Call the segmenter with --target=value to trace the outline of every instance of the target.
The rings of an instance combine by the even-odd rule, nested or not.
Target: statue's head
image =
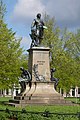
[[[51,72],[55,72],[56,70],[57,69],[53,68],[52,67]]]
[[[39,18],[41,18],[41,14],[39,12],[37,15],[37,18],[41,19]]]
[[[19,69],[23,71],[25,69],[23,67],[19,67],[21,68]]]

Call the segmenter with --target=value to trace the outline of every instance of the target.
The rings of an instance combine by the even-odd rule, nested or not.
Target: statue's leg
[[[44,31],[40,30],[39,35],[39,43],[40,45],[43,39],[43,32]]]
[[[31,47],[32,47],[36,46],[35,41],[35,36],[32,40]]]
[[[38,46],[39,45],[39,41],[37,35],[35,38],[35,46]]]
[[[21,90],[21,95],[24,90],[24,85],[23,81],[20,82]]]
[[[44,31],[43,28],[40,28],[39,33],[39,38],[43,39],[43,35]]]
[[[42,40],[42,38],[39,38],[39,44],[41,44]]]
[[[28,92],[29,92],[31,88],[30,87],[28,82],[26,85],[26,87],[24,91],[23,90],[22,96],[26,96]]]
[[[22,84],[21,88],[22,87],[21,95],[24,96],[28,90],[29,89],[25,81],[23,81]]]

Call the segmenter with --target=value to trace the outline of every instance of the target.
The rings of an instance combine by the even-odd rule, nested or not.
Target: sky
[[[58,26],[62,29],[66,27],[71,31],[73,32],[77,32],[75,31],[80,28],[80,0],[3,0],[3,4],[4,3],[6,4],[6,8],[7,12],[5,16],[5,21],[8,25],[8,28],[12,28],[13,31],[16,32],[16,37],[19,38],[17,37],[22,37],[21,46],[22,48],[23,46],[25,50],[29,49],[31,42],[30,36],[29,36],[31,24],[34,18],[36,17],[37,13],[41,13],[42,14],[46,12],[51,17],[55,17],[56,22],[57,26]]]

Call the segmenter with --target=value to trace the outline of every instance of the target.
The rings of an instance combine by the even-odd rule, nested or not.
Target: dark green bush
[[[4,112],[0,112],[0,120],[8,120],[9,116],[8,114]]]

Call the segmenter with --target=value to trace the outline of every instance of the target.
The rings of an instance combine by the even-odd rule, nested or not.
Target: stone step
[[[31,96],[26,96],[25,95],[24,100],[31,98],[30,97],[33,99],[62,99],[60,100],[65,99],[61,96],[57,96],[55,95],[53,96],[49,95],[45,95],[41,96],[43,95],[38,95],[34,96],[33,94],[33,96],[29,95]]]
[[[11,103],[7,103],[7,105],[17,107],[21,107],[21,104]],[[25,104],[24,103],[24,105],[25,105]]]
[[[32,104],[36,103],[36,104],[40,103],[44,103],[45,105],[45,103],[50,104],[59,104],[64,103],[62,104],[68,103],[66,104],[70,103],[68,104],[72,103],[70,101],[60,100],[54,99],[56,100],[52,99],[53,100],[49,99],[45,99],[39,100],[40,99],[37,100],[34,99],[30,100],[26,100],[25,104],[26,102],[27,104],[30,103],[34,103]]]
[[[70,101],[65,100],[63,99],[64,100],[58,99],[53,99],[45,98],[43,99],[34,99],[28,100],[30,99],[22,100],[9,100],[9,103],[22,104],[41,104],[43,103],[46,104],[44,103],[49,104],[72,104],[72,102]]]
[[[14,99],[20,100],[24,100],[24,97],[22,96],[14,96]]]
[[[51,96],[53,95],[39,95],[33,96],[35,95],[31,96],[33,95],[30,95],[26,96],[22,97],[24,96],[16,96],[15,95],[14,100],[26,100],[31,98],[32,99],[45,99],[43,98],[48,99],[46,98],[51,99],[62,99],[60,100],[65,99],[63,97],[59,95],[60,96],[55,95]]]
[[[27,104],[23,103],[19,104],[15,103],[8,103],[8,105],[16,107],[24,107],[28,105],[40,105],[38,106],[42,105],[44,106],[45,105],[53,106],[57,105],[66,106],[76,106],[76,104],[70,103],[44,103],[40,102],[36,103],[30,102],[29,103],[25,103]],[[78,105],[77,104],[77,106],[78,106]]]
[[[20,104],[20,100],[9,100],[9,103],[15,103]]]

